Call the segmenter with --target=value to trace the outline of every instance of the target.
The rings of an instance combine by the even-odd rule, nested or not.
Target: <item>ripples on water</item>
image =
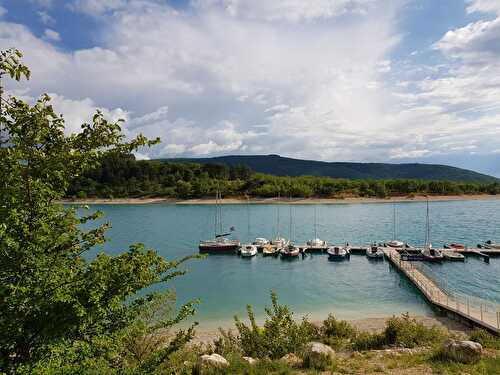
[[[181,302],[195,297],[202,300],[197,318],[201,320],[223,321],[231,318],[235,314],[244,315],[246,303],[253,305],[257,315],[261,315],[264,306],[269,304],[269,291],[275,290],[281,300],[299,314],[308,314],[313,318],[321,318],[331,311],[344,318],[363,318],[369,316],[386,316],[407,311],[417,314],[426,314],[431,311],[415,288],[390,267],[388,262],[374,262],[355,254],[347,262],[329,262],[325,255],[315,255],[292,261],[258,257],[245,260],[236,256],[210,256],[206,259],[189,263],[190,274],[173,282]],[[104,247],[107,252],[116,254],[124,250],[129,243],[141,242],[170,259],[197,252],[198,240],[213,237],[213,221],[214,207],[209,205],[155,205],[95,205],[114,226],[107,234],[111,241]],[[431,202],[431,238],[436,248],[446,242],[462,242],[471,246],[488,239],[500,239],[500,200]],[[392,239],[393,227],[393,205],[389,203],[339,204],[317,206],[318,236],[330,242],[359,244]],[[468,258],[465,263],[446,263],[432,266],[434,272],[456,291],[500,302],[500,259],[492,259],[490,265],[476,258]],[[235,226],[237,237],[244,242],[259,237],[272,238],[276,233],[276,205],[224,205],[223,218],[226,227]],[[398,221],[397,230],[399,239],[417,245],[423,244],[425,231],[425,202],[406,202],[397,204]],[[293,222],[292,235],[296,243],[303,243],[313,237],[314,205],[292,205]],[[280,234],[289,237],[289,205],[280,205]]]

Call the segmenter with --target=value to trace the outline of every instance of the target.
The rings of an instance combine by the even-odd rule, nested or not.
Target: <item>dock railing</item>
[[[402,260],[400,254],[396,251],[392,251],[385,252],[389,259],[398,266],[422,292],[431,303],[456,313],[469,319],[486,328],[491,329],[499,333],[500,331],[500,305],[483,299],[456,292],[450,289],[446,281],[441,279],[435,275],[431,268],[422,262],[416,261],[406,261]]]

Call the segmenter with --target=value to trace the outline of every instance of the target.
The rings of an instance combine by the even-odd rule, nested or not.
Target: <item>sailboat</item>
[[[291,240],[288,242],[290,243],[281,249],[280,253],[282,258],[296,258],[300,255],[300,251],[299,247],[295,246]],[[292,234],[292,229],[293,225],[292,220],[292,205],[290,204],[289,208],[290,212],[289,225],[289,233],[290,239],[293,237]]]
[[[214,229],[214,239],[208,240],[204,240],[200,241],[199,246],[199,251],[205,253],[217,253],[234,252],[240,248],[240,240],[232,240],[225,237],[231,235],[231,232],[227,233],[223,233],[222,214],[222,208],[219,202],[221,195],[217,189],[216,196],[215,212]]]
[[[427,199],[426,216],[426,227],[425,242],[424,247],[421,251],[421,255],[425,261],[438,262],[442,261],[444,257],[442,253],[438,249],[433,249],[430,240],[430,230],[429,207],[429,202]]]
[[[278,252],[289,244],[289,241],[284,238],[280,236],[280,204],[278,201],[277,205],[277,229],[276,233],[277,233],[275,238],[271,240],[271,245],[276,248]],[[278,193],[278,199],[279,201],[280,196]]]
[[[317,209],[315,204],[314,209],[314,239],[307,241],[306,246],[307,244],[307,250],[310,251],[323,251],[324,249],[327,245],[326,241],[319,239],[317,235]]]
[[[394,203],[393,208],[393,240],[390,241],[386,243],[387,245],[388,246],[394,248],[400,248],[404,247],[405,244],[403,242],[396,239],[397,238],[396,223],[396,206]]]
[[[247,243],[247,244],[242,245],[240,251],[240,255],[243,257],[252,257],[256,255],[258,251],[258,249],[256,245],[251,243]],[[250,228],[251,224],[250,219],[250,206],[248,196],[247,199],[247,238],[251,237],[250,236]]]
[[[366,256],[370,259],[383,259],[384,257],[384,253],[376,243],[373,243],[370,247],[366,249]]]

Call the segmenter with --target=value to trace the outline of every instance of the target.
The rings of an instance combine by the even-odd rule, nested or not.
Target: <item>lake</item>
[[[326,255],[319,254],[291,261],[270,257],[263,258],[261,254],[249,260],[235,255],[211,255],[202,260],[195,260],[186,264],[189,273],[170,284],[176,291],[180,303],[196,297],[201,300],[196,319],[206,324],[225,325],[236,314],[244,317],[247,304],[253,305],[257,317],[262,317],[264,307],[270,304],[270,290],[276,291],[281,302],[286,303],[299,315],[308,315],[314,320],[323,318],[331,311],[339,318],[358,319],[369,317],[383,317],[406,312],[419,315],[433,314],[431,309],[414,287],[385,261],[371,261],[362,255],[352,255],[349,261],[329,262]],[[393,203],[361,203],[359,204],[281,205],[223,205],[223,219],[226,229],[235,226],[234,237],[246,242],[258,237],[270,238],[276,236],[278,208],[280,219],[280,233],[288,238],[291,230],[292,238],[296,243],[303,243],[314,237],[314,222],[316,216],[318,237],[332,243],[367,244],[374,241],[385,241],[393,238]],[[99,209],[105,213],[105,219],[114,225],[108,233],[109,241],[105,247],[94,250],[117,254],[128,248],[128,244],[142,242],[168,259],[173,259],[198,252],[198,240],[213,238],[215,206],[210,205],[151,204],[147,205],[92,205],[91,209]],[[500,200],[430,202],[431,240],[436,248],[447,242],[460,242],[473,246],[488,239],[498,240],[500,236]],[[463,263],[445,263],[432,266],[434,272],[455,291],[483,298],[500,303],[500,259],[493,259],[488,265],[479,259],[470,257]],[[421,245],[425,239],[426,202],[405,202],[396,204],[398,239],[414,245]]]

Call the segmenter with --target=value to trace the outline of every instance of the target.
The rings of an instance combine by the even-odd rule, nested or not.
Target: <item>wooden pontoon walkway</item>
[[[417,262],[403,261],[398,251],[392,248],[383,248],[385,255],[401,272],[405,274],[408,278],[423,294],[428,301],[437,307],[449,313],[455,314],[475,325],[483,328],[500,336],[500,306],[471,297],[469,298],[456,295],[450,291],[446,291],[428,276],[423,271]]]

